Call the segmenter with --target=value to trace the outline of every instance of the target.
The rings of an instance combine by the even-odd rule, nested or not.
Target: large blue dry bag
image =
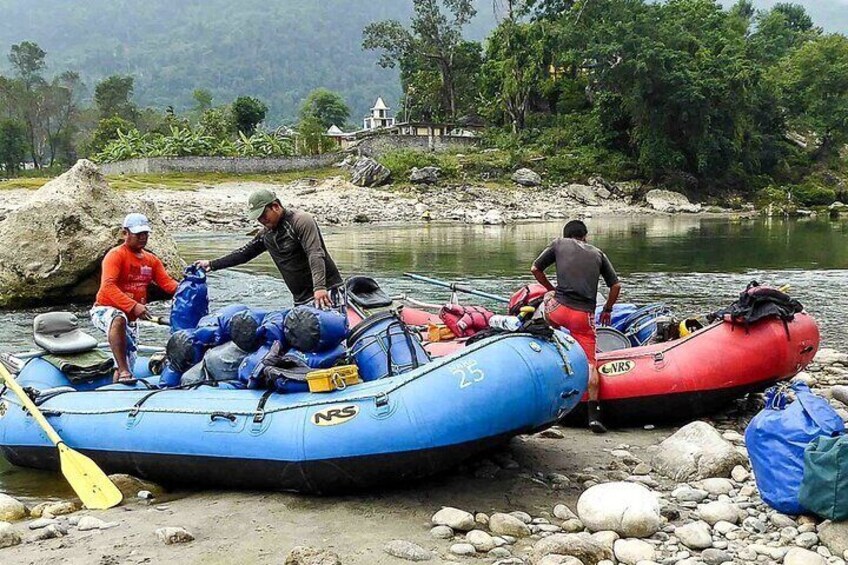
[[[317,369],[329,368],[335,365],[347,352],[344,344],[340,344],[336,347],[327,351],[315,352],[305,352],[295,349],[288,350],[286,356],[298,359],[310,368]]]
[[[764,501],[782,513],[796,515],[804,512],[798,497],[804,472],[804,451],[808,444],[817,437],[838,435],[845,430],[843,421],[826,400],[813,394],[807,385],[794,382],[791,386],[781,385],[766,390],[766,407],[752,419],[745,432],[746,445],[758,488]],[[795,402],[789,402],[788,393],[795,392]]]
[[[360,377],[366,382],[405,373],[429,362],[429,357],[417,335],[413,334],[401,320],[393,312],[386,312],[369,317],[354,328],[348,339],[348,346],[350,356],[358,367]]]
[[[285,318],[284,325],[284,331],[286,340],[289,345],[304,352],[326,351],[336,348],[347,336],[348,325],[346,316],[337,310],[324,310],[310,306],[296,306],[289,311]]]
[[[190,266],[185,269],[183,280],[179,284],[173,299],[170,319],[172,332],[197,327],[199,321],[208,314],[209,301],[208,296],[208,289],[206,281],[206,273],[197,267]]]

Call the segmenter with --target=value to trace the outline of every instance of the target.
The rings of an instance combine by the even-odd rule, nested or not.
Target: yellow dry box
[[[308,372],[306,377],[310,392],[329,392],[337,390],[342,390],[352,385],[358,384],[362,382],[359,376],[357,365],[341,365],[336,367]]]

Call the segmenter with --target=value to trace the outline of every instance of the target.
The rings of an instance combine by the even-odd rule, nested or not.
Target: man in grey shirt
[[[596,347],[595,314],[599,278],[603,277],[610,291],[600,319],[602,326],[610,323],[612,309],[620,294],[621,285],[610,261],[602,251],[586,242],[588,231],[583,221],[575,220],[567,223],[563,230],[563,237],[555,239],[540,255],[533,264],[531,271],[537,281],[550,291],[546,296],[544,304],[546,318],[551,325],[566,328],[583,349],[589,361],[588,405],[589,411],[589,426],[596,433],[607,432],[601,420],[599,401],[599,377],[596,367]],[[544,271],[555,263],[557,274],[557,286],[553,286]]]
[[[274,193],[268,190],[257,190],[250,195],[248,217],[261,223],[264,229],[252,240],[240,248],[220,258],[213,260],[199,260],[194,264],[207,271],[224,269],[245,263],[267,251],[276,265],[293,296],[294,304],[299,305],[313,301],[317,307],[329,307],[333,304],[328,292],[342,285],[342,278],[328,251],[316,222],[309,213],[283,207]]]

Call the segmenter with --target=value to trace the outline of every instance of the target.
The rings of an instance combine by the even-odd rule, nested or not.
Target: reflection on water
[[[623,300],[639,303],[661,301],[671,305],[678,315],[704,314],[730,304],[751,279],[775,285],[792,284],[792,292],[819,321],[826,344],[844,349],[843,321],[848,312],[848,299],[844,291],[848,282],[848,222],[759,220],[739,221],[682,216],[678,217],[626,217],[589,220],[590,241],[605,250],[618,270],[624,285]],[[461,281],[488,292],[504,295],[530,281],[530,264],[549,241],[561,231],[561,223],[538,223],[508,226],[426,225],[422,226],[322,228],[326,242],[343,275],[364,274],[376,277],[391,295],[407,294],[433,302],[447,301],[448,291],[402,277],[407,270],[451,281]],[[210,275],[210,294],[215,308],[234,303],[273,308],[290,305],[291,299],[270,259],[265,255],[235,270]],[[19,495],[39,496],[41,488],[58,496],[66,494],[53,475],[10,469],[0,459],[0,488]],[[188,261],[219,256],[249,240],[246,236],[209,234],[178,236],[179,248]],[[0,350],[31,349],[31,320],[36,310],[0,312]],[[142,341],[161,344],[167,337],[167,329],[148,325],[142,328]],[[90,331],[86,306],[68,307],[79,315]],[[155,304],[153,309],[156,314],[167,314],[167,304]]]
[[[837,346],[842,339],[841,321],[848,312],[848,300],[841,292],[848,280],[848,222],[761,220],[736,221],[692,216],[658,217],[611,217],[588,220],[591,241],[606,251],[624,281],[624,300],[640,303],[664,300],[682,314],[707,313],[731,302],[751,279],[772,284],[792,284],[792,292],[820,320],[826,340]],[[439,302],[448,299],[447,291],[402,277],[402,272],[418,272],[446,280],[467,282],[482,290],[504,295],[530,281],[529,266],[546,244],[562,230],[560,221],[506,226],[441,225],[437,224],[387,227],[358,226],[323,229],[326,242],[343,275],[366,274],[376,277],[390,294],[408,294]],[[290,304],[290,297],[267,254],[234,270],[210,274],[210,292],[215,308],[234,302],[273,308]],[[188,261],[219,256],[249,240],[247,235],[192,234],[178,237],[179,248]],[[7,350],[30,346],[32,310],[0,313],[0,349]],[[141,331],[147,339],[163,339],[167,334],[163,328],[146,327]],[[70,307],[87,321],[87,306]],[[166,314],[167,304],[155,304],[154,311]]]

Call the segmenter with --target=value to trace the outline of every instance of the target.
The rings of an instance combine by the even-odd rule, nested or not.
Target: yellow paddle
[[[14,378],[9,373],[0,363],[0,380],[4,380],[8,388],[13,391],[59,451],[61,471],[75,492],[87,508],[94,510],[108,509],[117,505],[122,501],[122,493],[98,466],[94,461],[80,453],[68,447]]]

